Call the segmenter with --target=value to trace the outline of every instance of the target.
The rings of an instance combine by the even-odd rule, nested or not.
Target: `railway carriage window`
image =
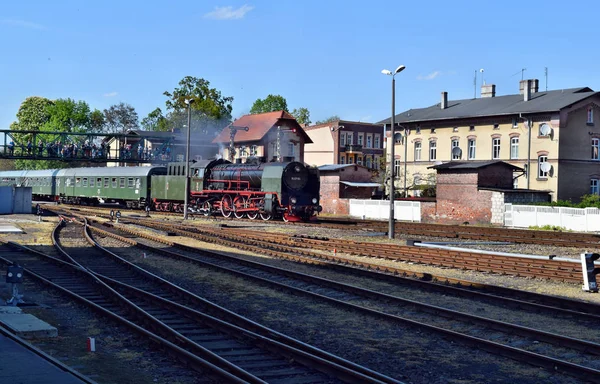
[[[82,186],[85,187],[89,186],[88,185],[88,178],[83,178],[83,182]]]
[[[103,187],[106,188],[110,187],[109,186],[109,178],[104,178],[104,183]],[[98,184],[100,185],[100,181]]]
[[[127,187],[130,188],[134,188],[134,178],[128,178],[127,183]]]
[[[135,183],[135,187],[136,189],[140,189],[141,185],[141,180],[140,178],[136,178]]]
[[[117,178],[111,178],[111,187],[113,188],[117,188]]]
[[[69,187],[71,184],[71,180],[70,178],[66,178],[65,183],[66,187]]]
[[[119,188],[125,188],[125,179],[126,178],[123,177],[119,178]]]
[[[89,185],[90,187],[94,187],[95,186],[95,182],[94,178],[90,178],[89,181]]]
[[[76,178],[76,182],[75,180],[76,185],[79,185],[81,182],[81,178]]]

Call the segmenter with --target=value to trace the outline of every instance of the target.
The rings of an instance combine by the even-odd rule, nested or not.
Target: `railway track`
[[[600,235],[586,233],[516,229],[510,228],[484,227],[476,226],[399,222],[395,222],[395,233],[416,236],[422,236],[469,240],[499,241],[503,242],[546,245],[550,246],[600,249]],[[380,232],[387,232],[388,222],[373,220],[365,220],[320,218],[314,222],[296,223],[277,222],[278,225],[297,225],[322,227],[336,229],[345,229],[354,228],[358,230],[366,230]],[[258,220],[225,218],[217,216],[213,216],[210,221],[237,222],[255,222]],[[181,213],[161,212],[152,212],[152,215],[158,215],[170,217],[177,217],[182,215]],[[195,217],[206,217],[203,215],[195,214]],[[74,208],[77,209],[86,210],[86,208]],[[110,210],[105,210],[107,215]]]
[[[156,332],[149,336],[153,340],[168,345],[182,357],[217,374],[219,381],[262,383],[294,382],[303,383],[356,382],[393,383],[397,381],[296,341],[247,321],[251,327],[276,336],[278,341],[183,305],[191,300],[202,304],[205,308],[211,304],[126,262],[95,244],[87,232],[87,246],[83,238],[83,227],[76,224],[69,224],[66,228],[58,229],[54,235],[57,248],[68,261],[62,261],[35,253],[22,252],[23,258],[13,254],[11,258],[27,268],[27,272],[41,277],[48,281],[67,281],[60,288],[83,297],[84,301],[90,302],[110,313],[113,318],[128,319],[130,325],[139,324]],[[74,282],[73,276],[65,276],[67,266],[89,276],[87,280]],[[213,305],[212,311],[228,318],[235,317],[240,324],[245,320]],[[120,311],[115,307],[115,302],[126,307]],[[98,291],[97,283],[105,288],[101,295]],[[109,302],[106,298],[107,291],[112,294]],[[61,271],[57,270],[55,264],[60,264]],[[91,273],[94,277],[92,282],[88,279]]]
[[[600,344],[495,320],[412,301],[317,277],[300,274],[237,258],[220,255],[187,247],[178,247],[182,251],[174,252],[162,249],[159,253],[165,256],[212,268],[265,284],[269,284],[278,289],[286,289],[295,293],[319,298],[350,309],[362,311],[370,315],[407,325],[419,327],[485,350],[521,361],[528,361],[552,370],[558,370],[587,380],[598,381],[600,372],[595,357],[587,356],[588,353],[600,353]],[[105,236],[111,236],[129,244],[148,249],[149,244],[122,237],[116,234],[118,229],[110,227],[109,231],[97,228],[93,230]],[[538,306],[542,309],[571,316],[588,317],[591,325],[599,319],[600,315],[591,313],[585,314],[562,309]],[[560,359],[568,356],[571,363]],[[508,340],[504,345],[496,340]],[[554,352],[548,352],[549,348],[554,348]],[[407,312],[413,318],[406,318]],[[504,303],[511,300],[503,298]],[[169,243],[169,248],[176,244]],[[432,322],[431,315],[435,315]],[[369,304],[365,306],[367,299]]]

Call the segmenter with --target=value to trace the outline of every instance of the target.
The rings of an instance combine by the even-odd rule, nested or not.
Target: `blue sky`
[[[141,118],[156,107],[164,108],[164,91],[173,89],[181,78],[188,75],[205,78],[225,96],[234,96],[234,118],[247,113],[255,99],[272,94],[284,95],[290,108],[308,107],[313,121],[337,114],[343,119],[375,122],[389,117],[391,108],[391,79],[380,72],[404,64],[407,70],[396,76],[396,111],[429,106],[439,101],[441,91],[449,91],[449,99],[472,98],[474,71],[483,68],[486,82],[496,84],[498,95],[517,93],[522,68],[526,68],[525,78],[539,78],[541,90],[545,88],[544,68],[548,67],[548,88],[553,89],[587,86],[600,91],[599,52],[595,47],[596,23],[600,1],[580,1],[571,3],[544,1],[408,1],[376,0],[367,2],[292,0],[202,1],[47,1],[31,0],[26,2],[4,1],[0,5],[0,128],[6,129],[13,120],[21,102],[28,96],[85,100],[93,108],[103,109],[121,101],[134,105]]]

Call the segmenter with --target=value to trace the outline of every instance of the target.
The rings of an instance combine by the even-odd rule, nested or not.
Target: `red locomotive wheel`
[[[227,218],[229,218],[231,215],[233,211],[233,204],[231,196],[227,195],[224,195],[221,200],[221,205],[220,209],[223,216]]]
[[[234,211],[233,212],[235,217],[239,219],[243,218],[246,212],[242,212],[238,213],[238,209],[242,209],[247,208],[247,200],[245,197],[241,196],[236,196],[234,200],[233,201],[233,207]]]

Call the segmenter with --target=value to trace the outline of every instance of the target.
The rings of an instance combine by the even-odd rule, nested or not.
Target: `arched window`
[[[548,159],[546,155],[542,155],[538,157],[538,178],[543,179],[547,179],[548,177],[548,171],[544,171],[543,168],[545,167],[544,163],[548,163],[547,162]]]

